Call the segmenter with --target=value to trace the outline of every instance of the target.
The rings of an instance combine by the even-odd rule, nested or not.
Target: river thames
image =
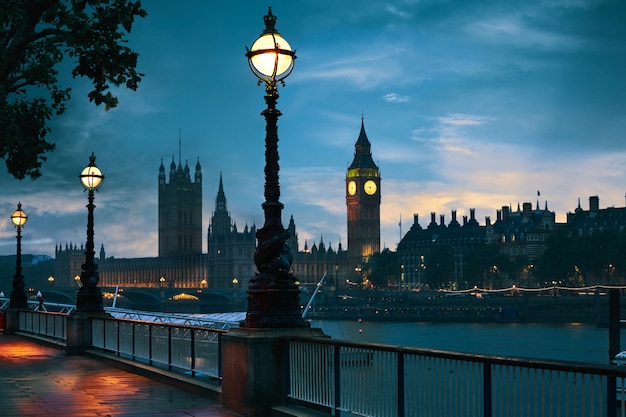
[[[404,346],[460,352],[541,359],[574,361],[605,364],[609,361],[608,349],[609,343],[608,328],[602,328],[594,325],[573,323],[565,324],[530,324],[518,323],[496,324],[400,322],[312,320],[311,327],[321,327],[323,331],[334,339]],[[620,347],[626,351],[626,329],[622,329]]]

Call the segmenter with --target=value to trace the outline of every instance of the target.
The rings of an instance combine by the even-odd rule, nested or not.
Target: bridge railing
[[[118,356],[149,364],[158,367],[165,367],[169,370],[181,371],[194,376],[205,376],[222,380],[221,340],[222,336],[227,331],[190,326],[110,318],[92,318],[92,347],[101,349],[111,352]]]
[[[468,354],[324,339],[292,337],[286,342],[288,400],[316,406],[338,415],[344,412],[352,415],[386,417],[423,416],[508,417],[545,416],[558,417],[617,416],[618,407],[622,417],[626,414],[626,397],[622,389],[626,378],[626,367],[568,362],[548,361]]]

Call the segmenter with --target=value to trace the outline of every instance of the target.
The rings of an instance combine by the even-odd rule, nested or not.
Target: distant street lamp
[[[48,278],[48,282],[49,282],[51,286],[55,286],[54,285],[55,278],[53,276],[49,276]]]
[[[159,280],[160,282],[160,286],[162,289],[165,285],[166,280],[165,277],[161,276]]]
[[[279,178],[277,121],[281,113],[276,107],[278,96],[277,83],[284,84],[284,80],[292,71],[296,57],[290,46],[275,29],[276,17],[272,15],[271,7],[264,18],[265,30],[246,53],[251,71],[260,79],[258,84],[265,83],[265,101],[268,107],[261,113],[266,119],[265,156],[265,201],[262,205],[265,217],[264,226],[256,232],[257,244],[254,259],[258,272],[249,282],[246,319],[240,326],[247,328],[278,328],[309,327],[301,316],[299,300],[300,291],[296,283],[296,277],[290,272],[293,259],[288,242],[291,234],[282,225],[281,215],[283,204],[279,202],[280,193]]]
[[[28,308],[27,297],[25,289],[24,277],[22,273],[21,256],[21,229],[27,221],[27,216],[25,212],[21,210],[21,202],[18,201],[17,210],[12,213],[11,219],[17,230],[16,270],[12,284],[12,290],[9,307],[12,308]]]
[[[100,313],[104,312],[102,294],[98,284],[99,280],[98,267],[94,260],[95,253],[94,246],[94,221],[93,212],[95,207],[94,202],[94,193],[101,185],[105,177],[95,163],[96,158],[92,151],[89,165],[80,173],[80,179],[86,191],[88,191],[88,211],[87,238],[85,254],[86,258],[85,262],[82,266],[80,278],[81,286],[78,291],[76,305],[76,312]]]

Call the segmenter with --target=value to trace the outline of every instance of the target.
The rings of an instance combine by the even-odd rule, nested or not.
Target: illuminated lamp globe
[[[12,221],[14,225],[18,227],[22,227],[27,221],[27,216],[25,212],[21,210],[21,203],[18,203],[17,210],[12,213],[11,218]]]
[[[246,55],[248,59],[250,67],[255,75],[261,80],[269,83],[276,82],[280,82],[290,75],[294,67],[295,53],[289,44],[274,28],[276,17],[272,15],[271,8],[269,8],[269,13],[264,17],[266,28],[262,34],[252,45]]]
[[[98,188],[102,183],[104,176],[99,168],[95,164],[95,157],[93,153],[90,157],[90,162],[88,166],[84,168],[80,175],[80,179],[85,189],[90,190],[94,190]]]

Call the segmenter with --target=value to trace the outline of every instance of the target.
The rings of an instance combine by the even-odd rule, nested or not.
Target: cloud
[[[388,93],[390,94],[386,94],[383,98],[386,102],[395,103],[405,103],[410,101],[410,97],[408,96],[401,96],[395,93]]]

